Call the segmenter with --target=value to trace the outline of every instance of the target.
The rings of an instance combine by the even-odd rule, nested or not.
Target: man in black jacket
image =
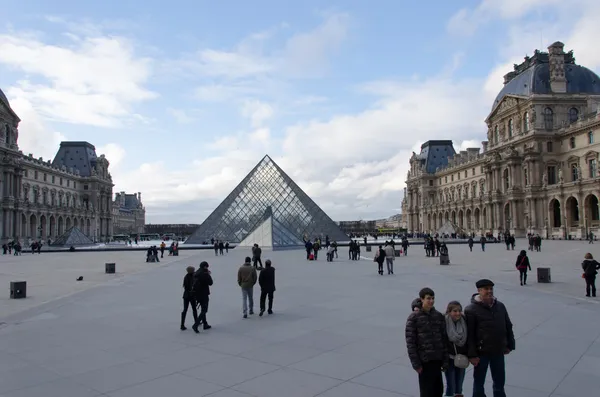
[[[265,301],[268,296],[268,314],[273,314],[272,308],[273,304],[273,294],[276,290],[275,285],[275,270],[272,266],[271,260],[267,259],[265,262],[265,269],[260,272],[259,280],[259,284],[261,288],[260,303],[260,311],[259,316],[263,316],[265,309]]]
[[[211,273],[208,269],[209,265],[206,261],[202,261],[199,268],[194,275],[194,284],[193,289],[196,300],[200,306],[201,312],[192,328],[194,332],[199,333],[198,326],[203,322],[203,329],[207,330],[212,327],[208,324],[206,318],[209,302],[210,288],[213,284]]]
[[[420,397],[440,397],[443,393],[442,371],[448,367],[448,340],[444,316],[434,308],[434,292],[429,288],[423,288],[419,293],[422,305],[418,311],[413,311],[407,319],[405,335],[409,359],[413,368],[419,375]]]
[[[515,341],[512,324],[505,306],[494,297],[493,292],[494,283],[487,279],[482,279],[475,284],[479,292],[472,296],[471,303],[465,310],[468,332],[467,342],[468,346],[468,355],[470,362],[474,365],[473,378],[473,397],[485,397],[484,383],[489,366],[493,381],[493,397],[507,397],[504,389],[505,383],[505,362],[504,355],[508,354],[515,349]]]
[[[263,266],[261,258],[262,250],[256,242],[252,248],[253,260],[253,264],[256,269],[260,270],[264,267]],[[260,267],[256,264],[260,263]]]

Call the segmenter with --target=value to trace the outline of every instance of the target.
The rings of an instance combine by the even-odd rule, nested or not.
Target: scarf
[[[456,321],[453,320],[450,315],[445,315],[446,324],[446,328],[448,336],[450,342],[460,347],[464,346],[466,344],[467,336],[467,327],[465,319],[461,316],[460,320]]]

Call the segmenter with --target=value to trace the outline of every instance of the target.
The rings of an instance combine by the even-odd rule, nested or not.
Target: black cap
[[[209,266],[208,262],[204,261],[202,261],[199,266],[201,267],[199,268],[208,268]]]
[[[491,280],[487,279],[482,279],[476,282],[476,286],[478,289],[481,288],[492,286],[494,286],[494,284]]]
[[[245,259],[245,263],[250,263],[251,262],[251,258],[250,257],[246,257]]]

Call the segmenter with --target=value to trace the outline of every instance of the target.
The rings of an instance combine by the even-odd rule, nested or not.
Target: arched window
[[[524,115],[523,122],[523,129],[525,132],[529,131],[529,126],[530,124],[529,115],[527,111]]]
[[[494,131],[494,143],[497,144],[498,144],[499,140],[499,127],[497,126],[495,126]]]
[[[551,108],[547,107],[544,110],[544,125],[546,130],[552,130],[553,128],[554,123],[553,116],[553,112]]]
[[[570,123],[574,123],[578,120],[579,114],[578,109],[576,108],[570,108],[569,111],[569,121]]]
[[[508,123],[508,134],[509,138],[512,138],[513,136],[513,121],[511,118]]]

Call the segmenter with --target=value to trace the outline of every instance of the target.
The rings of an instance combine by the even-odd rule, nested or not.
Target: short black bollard
[[[401,252],[401,250],[395,250],[394,253],[396,257],[400,256]]]
[[[110,274],[114,274],[116,270],[116,264],[114,263],[105,263],[105,273]]]
[[[550,268],[546,267],[538,267],[537,270],[537,277],[538,283],[551,283],[551,273]]]
[[[440,255],[440,265],[448,265],[450,264],[449,255],[442,255],[444,254]]]
[[[373,251],[372,250],[372,247],[369,245],[366,246],[366,251],[369,252]]]
[[[26,289],[27,291],[26,281],[13,281],[15,282],[10,282],[10,298],[13,299],[21,299],[26,298]]]

